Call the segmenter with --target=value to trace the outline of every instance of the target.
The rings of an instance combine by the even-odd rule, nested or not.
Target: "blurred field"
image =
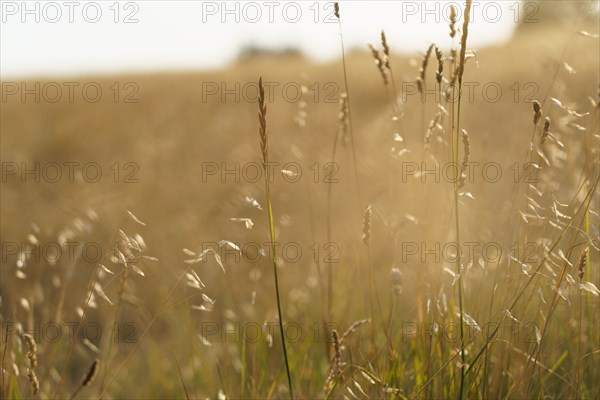
[[[65,94],[56,103],[13,94],[2,100],[1,136],[2,182],[1,186],[3,398],[30,397],[26,353],[17,324],[38,335],[40,398],[53,397],[66,367],[57,398],[67,398],[75,391],[95,357],[100,360],[98,376],[79,396],[87,398],[165,398],[233,398],[286,398],[288,394],[279,334],[271,264],[256,254],[256,242],[268,253],[269,231],[267,214],[245,201],[247,195],[265,207],[264,183],[244,167],[260,161],[255,81],[260,77],[279,84],[267,111],[271,162],[279,162],[271,188],[277,241],[302,249],[301,256],[283,255],[279,271],[285,322],[301,330],[300,338],[290,329],[288,348],[296,398],[456,398],[460,371],[455,263],[449,261],[445,245],[454,241],[453,184],[439,174],[411,177],[409,169],[424,162],[429,170],[451,161],[449,115],[433,135],[430,151],[423,153],[423,135],[436,113],[434,54],[429,63],[426,86],[431,92],[424,103],[414,91],[422,56],[391,58],[402,118],[395,122],[390,98],[369,52],[348,53],[346,61],[361,197],[356,192],[351,143],[339,138],[339,97],[345,91],[341,61],[317,66],[297,55],[255,57],[214,72],[73,78],[65,82],[96,83],[104,90],[100,102],[86,102],[78,89],[72,103]],[[505,325],[467,376],[464,398],[598,398],[600,351],[598,247],[598,134],[599,68],[598,23],[571,20],[521,29],[506,45],[479,49],[467,62],[464,81],[474,88],[462,105],[460,126],[470,133],[470,161],[486,165],[496,163],[503,175],[494,182],[477,166],[460,199],[460,242],[473,247],[461,260],[465,325],[473,341],[465,349],[469,361],[485,346],[491,322]],[[533,129],[532,100],[538,100],[555,139],[542,147],[549,164],[539,159],[530,190],[523,169]],[[103,174],[97,183],[87,182],[77,165],[71,183],[64,164],[60,181],[21,175],[23,167],[69,162],[98,163]],[[225,245],[220,251],[225,273],[211,254],[193,268],[206,287],[199,291],[179,280],[190,266],[184,248],[197,253],[224,239],[244,249],[241,257]],[[373,318],[349,336],[342,350],[344,369],[330,394],[322,390],[332,363],[331,322],[341,334],[357,320]],[[98,273],[97,262],[76,247],[72,258],[64,252],[54,264],[35,246],[66,241],[102,247],[102,263],[116,274]],[[141,235],[146,246],[135,264],[146,276],[129,271],[110,257],[120,239],[119,229],[129,236]],[[92,346],[84,344],[85,331],[70,342],[64,322],[77,322],[95,281],[115,305],[110,304],[95,291],[95,307],[87,309],[83,324],[97,323],[103,334],[88,332]],[[239,176],[202,175],[211,166],[239,168]],[[63,326],[63,337],[52,342],[42,329],[51,321]],[[370,245],[363,244],[363,211],[371,204]],[[503,250],[498,262],[488,262],[482,248],[491,243]],[[288,82],[292,99],[297,85],[307,87],[300,101],[287,100],[281,89]],[[328,316],[326,268],[333,271],[332,313]],[[588,249],[585,277],[580,281],[577,268],[583,248]],[[335,183],[326,183],[336,137]],[[299,164],[297,183],[279,171]],[[248,90],[222,96],[222,85],[232,90],[237,83]],[[391,281],[392,267],[401,271],[401,285]],[[252,229],[230,218],[251,218]],[[333,206],[328,217],[327,192],[331,186]],[[369,293],[369,264],[372,271],[374,293]],[[542,129],[540,121],[534,142],[537,149]],[[254,329],[268,323],[254,342]],[[583,215],[592,191],[587,221]],[[147,225],[136,223],[127,209]],[[517,297],[517,307],[505,313]],[[496,87],[503,91],[495,102]]]

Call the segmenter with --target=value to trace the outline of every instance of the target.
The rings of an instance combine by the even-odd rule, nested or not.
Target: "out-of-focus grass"
[[[40,243],[56,243],[61,232],[74,241],[99,243],[106,255],[120,228],[129,235],[141,233],[148,249],[143,253],[159,258],[138,263],[146,277],[130,273],[125,287],[126,299],[117,309],[96,296],[97,308],[89,310],[85,320],[103,327],[102,337],[93,343],[101,350],[97,356],[78,339],[58,397],[72,393],[94,357],[102,359],[97,380],[80,394],[95,398],[109,382],[106,397],[184,397],[183,380],[191,397],[215,397],[220,390],[229,397],[285,397],[285,373],[278,344],[271,273],[268,262],[224,257],[225,275],[212,256],[194,268],[207,287],[202,291],[215,301],[210,312],[191,310],[190,305],[208,304],[197,291],[182,285],[169,298],[169,293],[186,269],[184,247],[197,252],[204,244],[228,240],[240,245],[269,242],[266,215],[243,200],[249,195],[265,206],[261,180],[202,178],[203,165],[211,162],[243,165],[260,162],[255,102],[243,96],[206,95],[207,83],[227,86],[253,84],[261,74],[267,82],[296,82],[308,88],[302,103],[285,101],[279,89],[267,109],[272,162],[301,164],[302,178],[292,184],[277,174],[272,186],[277,238],[283,243],[296,242],[304,252],[297,262],[284,263],[280,279],[283,290],[284,320],[301,328],[302,336],[288,344],[297,396],[320,397],[329,364],[325,305],[318,271],[327,255],[324,164],[330,160],[343,84],[340,63],[316,65],[300,58],[265,58],[241,62],[222,70],[202,73],[77,78],[78,83],[97,82],[106,91],[101,102],[22,102],[14,96],[2,104],[0,155],[3,163],[97,162],[104,173],[99,183],[31,181],[12,176],[2,180],[2,243],[31,243],[32,223],[40,229],[33,233]],[[443,269],[450,263],[403,253],[402,243],[425,243],[428,249],[447,242],[451,224],[448,205],[453,184],[442,180],[421,185],[416,178],[403,176],[402,165],[421,162],[422,129],[420,97],[411,94],[402,105],[402,127],[391,120],[391,106],[369,54],[353,52],[347,60],[359,170],[366,202],[373,205],[372,250],[375,286],[381,304],[374,321],[379,353],[375,360],[368,351],[370,327],[360,327],[345,343],[344,362],[366,369],[389,387],[402,389],[405,396],[446,398],[455,396],[458,365],[456,333],[453,278]],[[585,196],[576,193],[583,180],[584,134],[568,126],[569,116],[548,99],[554,97],[586,116],[576,122],[598,135],[598,110],[592,111],[587,97],[598,98],[598,40],[574,34],[572,28],[542,27],[521,33],[506,45],[482,49],[468,62],[464,80],[473,85],[473,101],[464,101],[461,124],[471,135],[471,162],[500,164],[504,177],[494,184],[475,177],[465,188],[476,200],[464,198],[461,213],[462,242],[514,244],[507,220],[515,185],[510,166],[524,161],[532,130],[531,100],[538,99],[552,120],[552,130],[566,145],[539,175],[546,218],[552,218],[552,195],[561,203],[575,202],[561,211],[572,217]],[[575,373],[579,359],[580,396],[591,399],[598,395],[598,299],[570,287],[569,302],[559,300],[546,333],[532,394],[563,398],[575,395]],[[3,246],[2,275],[2,327],[20,321],[27,329],[56,320],[58,304],[62,304],[60,321],[78,321],[77,307],[83,307],[95,264],[80,257],[71,263],[64,255],[55,265],[30,259],[22,269]],[[355,321],[369,316],[367,257],[361,242],[361,216],[358,212],[349,145],[340,145],[334,194],[333,233],[336,255],[332,322],[341,333]],[[467,381],[469,397],[523,396],[531,365],[526,360],[536,347],[535,329],[541,329],[554,293],[551,287],[563,265],[545,268],[512,314],[520,323],[517,337],[503,330],[490,350],[486,375],[480,362]],[[499,265],[480,265],[474,256],[474,265],[464,277],[465,311],[483,327],[509,305],[524,282],[520,266],[504,257]],[[39,349],[41,393],[51,397],[71,347],[66,335],[55,343],[41,339]],[[424,268],[427,333],[437,321],[443,333],[411,335],[416,318],[415,268]],[[413,86],[420,59],[393,58],[396,80]],[[547,225],[530,226],[528,233],[538,261],[543,255],[541,239],[558,237]],[[109,88],[116,81],[121,87],[131,81],[139,90],[136,103],[115,102]],[[10,338],[4,368],[25,367],[24,353],[16,336]],[[348,369],[343,376],[355,379],[371,397],[389,397],[378,383],[373,385],[356,369]],[[398,131],[411,151],[400,162],[389,155]],[[592,247],[588,259],[591,275],[584,278],[599,287],[598,252]],[[395,298],[389,276],[392,267],[402,270],[402,293]],[[492,83],[502,89],[501,99],[495,102],[483,99],[482,86]],[[121,277],[102,277],[108,297],[115,301]],[[475,343],[467,348],[467,361],[478,352],[485,340],[483,334],[471,328]],[[338,384],[333,397],[349,394],[345,386],[364,398],[350,379]],[[568,253],[573,231],[560,247],[574,263],[582,246]],[[433,96],[424,105],[428,124],[436,111]],[[394,300],[393,324],[391,347],[385,335]],[[117,342],[109,346],[114,321],[120,329]],[[252,230],[229,218],[252,218]],[[26,396],[26,372],[19,379],[20,394]],[[448,156],[447,147],[435,145],[441,160]],[[147,226],[134,222],[125,210],[132,210]],[[583,309],[583,330],[579,336],[579,304]],[[218,324],[218,333],[207,332],[208,323]],[[294,121],[303,110],[305,127]],[[318,162],[319,180],[314,179],[313,163]],[[27,274],[25,280],[14,277],[17,269]],[[211,345],[204,345],[197,334],[202,332]],[[591,224],[597,226],[598,214],[591,212]],[[566,73],[565,61],[578,73]],[[597,192],[591,210],[598,211]],[[120,267],[102,261],[119,274]],[[597,164],[597,147],[590,149]],[[256,343],[249,339],[261,331]],[[314,242],[321,249],[315,257]],[[539,300],[538,286],[546,302]]]

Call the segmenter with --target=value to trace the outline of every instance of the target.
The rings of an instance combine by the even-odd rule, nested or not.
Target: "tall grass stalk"
[[[417,80],[417,85],[420,96],[421,120],[421,131],[423,135],[423,141],[420,146],[421,148],[421,162],[423,166],[426,162],[425,157],[427,152],[426,147],[426,143],[428,135],[428,129],[426,129],[425,117],[426,109],[426,97],[424,96],[426,92],[426,79],[428,63],[435,45],[432,42],[427,49],[423,58],[420,70],[420,74]],[[422,259],[417,267],[416,280],[416,293],[417,315],[418,323],[423,323],[425,318],[424,315],[424,288],[424,272],[425,264]],[[420,187],[420,198],[423,199],[426,209],[429,209],[429,194],[428,187],[423,183]],[[427,229],[429,225],[428,214],[422,216],[424,228],[421,233],[423,242],[427,239]]]
[[[459,394],[459,399],[462,400],[464,388],[466,357],[465,356],[464,322],[461,263],[460,248],[459,202],[458,201],[459,181],[458,158],[458,141],[460,133],[461,100],[462,94],[462,81],[464,70],[467,41],[471,7],[472,0],[466,0],[464,15],[458,71],[457,73],[458,85],[458,95],[456,119],[456,128],[452,135],[452,157],[454,168],[454,201],[455,223],[455,237],[459,252],[456,263],[456,272],[458,275],[458,293],[460,320],[460,331],[461,347],[460,351],[461,359],[461,374]]]
[[[344,90],[346,94],[347,107],[348,111],[348,129],[350,136],[353,164],[353,168],[358,201],[358,206],[361,217],[363,213],[363,200],[359,177],[357,163],[356,151],[354,138],[350,97],[347,72],[345,50],[343,38],[343,34],[340,14],[339,3],[335,1],[334,6],[334,13],[338,23],[339,32],[342,57],[342,61],[344,80]],[[333,296],[332,267],[330,263],[329,269],[330,269],[328,277],[328,293],[329,297],[328,302],[329,316],[331,320],[331,316]]]
[[[371,229],[372,209],[370,204],[365,211],[363,217],[363,237],[362,235],[363,243],[366,245],[369,283],[368,288],[371,318],[371,346],[377,369],[379,369],[375,339],[376,335],[375,326],[375,310],[374,308],[373,297],[376,298],[380,313],[381,313],[381,308],[376,290],[374,290],[374,284],[372,270],[372,262],[370,245],[371,233]]]
[[[581,361],[582,347],[582,301],[583,303],[582,295],[580,290],[578,294],[578,339],[577,360],[575,376],[575,398],[579,398],[580,376]],[[583,258],[583,262],[580,258],[579,266],[580,272],[579,270],[580,283],[583,283],[584,272],[586,261],[585,263],[585,258]],[[586,222],[587,224],[588,215],[587,209],[586,214]],[[585,257],[585,249],[581,256]]]
[[[584,138],[585,157],[584,172],[584,176],[593,170],[594,164],[598,162],[598,160],[594,161],[592,149],[593,149],[593,138],[594,134],[597,134],[598,122],[600,122],[600,84],[594,101],[591,97],[591,111],[592,115],[589,128]],[[592,305],[592,296],[589,292],[585,294],[586,299],[587,313],[588,321],[592,321],[593,316]],[[586,211],[585,224],[586,239],[590,240],[591,235],[590,214],[589,207]],[[591,265],[591,254],[589,254],[590,259],[588,261],[586,266],[585,275],[589,281],[593,280]],[[594,332],[593,325],[594,324],[588,323],[588,335],[591,340]],[[589,191],[592,184],[592,180],[591,175],[588,175],[586,188]],[[600,295],[598,302],[600,307]]]
[[[363,212],[363,200],[359,177],[357,163],[355,143],[353,129],[350,95],[349,90],[346,62],[345,50],[343,38],[341,19],[339,11],[339,4],[337,1],[334,5],[335,9],[335,16],[337,17],[340,37],[340,41],[342,56],[342,60],[344,80],[344,87],[347,98],[348,118],[348,128],[350,135],[355,181],[358,197],[358,204],[361,217]]]
[[[270,179],[268,164],[268,137],[266,123],[266,112],[267,112],[264,88],[261,77],[259,80],[259,95],[258,100],[259,110],[258,114],[259,122],[259,130],[262,158],[262,164],[264,172],[265,182],[265,190],[268,213],[269,226],[271,246],[271,254],[273,266],[275,285],[280,335],[281,335],[282,347],[285,363],[290,394],[290,398],[293,398],[293,390],[288,358],[283,325],[283,320],[279,287],[277,264],[277,258],[275,244],[275,237],[273,215],[269,181]]]
[[[340,104],[340,111],[338,115],[338,128],[335,133],[331,157],[331,161],[335,163],[337,156],[338,142],[344,139],[347,132],[349,123],[348,116],[348,106],[347,95],[346,93],[342,93],[339,100]],[[327,243],[332,243],[332,210],[333,188],[333,181],[329,179],[327,186]],[[332,321],[332,305],[333,275],[332,264],[329,260],[327,263],[327,312],[326,317],[328,321]]]

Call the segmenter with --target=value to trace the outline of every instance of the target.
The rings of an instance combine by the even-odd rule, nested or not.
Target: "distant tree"
[[[243,47],[240,51],[238,57],[239,60],[247,60],[256,58],[267,57],[303,57],[303,54],[300,49],[294,47],[272,48],[268,48],[259,46],[257,45],[251,44]]]
[[[533,28],[540,25],[548,26],[549,24],[561,25],[565,23],[570,23],[576,18],[582,17],[594,21],[598,21],[598,0],[522,0],[518,14],[519,20],[519,29],[524,29]]]

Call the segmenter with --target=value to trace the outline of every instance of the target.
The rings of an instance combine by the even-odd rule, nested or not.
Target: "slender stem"
[[[279,326],[287,375],[290,395],[293,400],[293,392],[291,376],[284,334],[283,321],[281,306],[281,298],[279,288],[279,283],[277,265],[277,258],[275,244],[275,235],[272,205],[270,190],[270,173],[268,158],[268,152],[267,115],[267,107],[265,97],[264,86],[262,82],[261,76],[258,83],[259,89],[258,103],[259,109],[258,113],[259,127],[259,133],[262,159],[261,160],[265,178],[265,192],[267,204],[269,227],[271,246],[271,257],[273,265]]]
[[[338,20],[338,24],[342,57],[342,61],[344,80],[344,87],[347,98],[348,116],[348,128],[350,135],[350,139],[352,151],[353,169],[358,200],[358,206],[361,217],[364,210],[363,205],[363,200],[359,177],[357,163],[357,159],[353,128],[351,105],[351,98],[349,90],[344,43],[343,39],[342,26],[339,10],[339,5],[336,1],[335,6],[335,14]],[[332,308],[331,301],[332,301],[333,293],[332,271],[329,267],[329,275],[328,290],[330,303],[329,307]]]
[[[264,167],[265,175],[265,186],[268,212],[271,244],[274,276],[279,324],[280,336],[281,334],[282,347],[285,361],[287,376],[290,393],[290,398],[293,399],[293,392],[291,376],[284,333],[279,287],[276,252],[275,245],[275,237],[273,217],[272,207],[269,182],[269,169],[267,168],[268,160],[265,159]]]
[[[462,83],[464,68],[469,25],[470,21],[471,0],[466,0],[463,29],[461,40],[461,46],[459,64],[459,68],[457,72],[458,88],[458,100],[456,122],[456,129],[453,136],[453,144],[454,180],[454,197],[455,219],[456,237],[458,249],[457,262],[456,266],[458,277],[458,290],[460,318],[461,356],[461,375],[459,396],[459,400],[462,400],[463,396],[465,375],[465,367],[466,363],[465,358],[464,325],[463,299],[462,290],[461,257],[461,251],[459,229],[459,204],[458,200],[459,180],[458,159],[458,140],[460,133],[461,99],[462,97]]]
[[[416,277],[416,292],[417,314],[418,323],[422,323],[424,321],[423,300],[423,270],[425,267],[422,258],[417,266]],[[421,168],[423,168],[425,164],[425,138],[426,134],[425,121],[425,100],[423,97],[423,93],[421,93],[421,131],[423,135],[423,140],[420,144],[421,150]],[[427,194],[427,187],[425,186],[425,182],[421,181],[421,185],[419,185],[420,197],[427,204],[428,197]],[[421,234],[427,238],[426,231],[428,224],[427,212],[423,217],[424,226],[425,226]],[[425,85],[425,81],[423,81],[423,88]]]
[[[579,310],[578,333],[578,346],[577,361],[575,377],[575,386],[576,384],[575,393],[575,399],[579,398],[580,375],[581,359],[581,349],[582,331],[581,333],[582,327],[582,295],[580,290],[578,296]],[[586,215],[587,218],[587,212]]]
[[[362,194],[360,185],[357,165],[357,161],[354,137],[353,130],[352,117],[350,97],[347,73],[345,51],[342,33],[342,27],[340,18],[338,18],[338,23],[340,35],[340,40],[342,53],[342,57],[344,80],[345,91],[347,96],[348,107],[348,111],[349,129],[351,142],[354,172],[356,186],[358,194],[358,203],[361,216],[364,209],[363,210]]]
[[[463,306],[462,283],[460,248],[459,210],[458,194],[459,186],[458,153],[458,142],[460,131],[460,124],[462,85],[462,78],[459,78],[458,89],[458,99],[456,121],[456,129],[453,136],[453,155],[454,177],[454,194],[455,230],[456,240],[459,252],[456,258],[456,272],[458,275],[457,285],[458,284],[459,311],[460,315],[460,327],[461,349],[461,369],[460,392],[459,399],[463,398],[465,371],[465,354],[464,349],[465,345],[464,340],[464,319]]]
[[[352,151],[353,167],[358,198],[358,205],[360,214],[361,216],[363,211],[362,194],[359,179],[353,129],[349,88],[347,74],[345,51],[342,30],[341,19],[339,13],[339,5],[336,1],[335,6],[335,14],[337,18],[339,31],[342,56],[342,61],[344,80],[344,87],[346,95],[348,111],[348,122],[350,137]],[[329,263],[328,270],[328,317],[331,322],[333,303],[333,276],[332,265]],[[331,218],[330,214],[331,202],[331,184],[328,190],[328,237],[331,238]],[[334,148],[333,153],[335,157],[336,146],[336,142],[334,142]]]
[[[371,342],[373,354],[376,356],[377,355],[377,351],[375,339],[376,334],[375,331],[375,312],[373,302],[373,298],[374,294],[373,289],[372,264],[370,246],[367,242],[367,258],[369,278],[369,295],[371,318]],[[378,358],[375,359],[377,370],[379,370]],[[381,308],[379,304],[380,312]]]
[[[327,315],[326,317],[329,322],[332,322],[332,318],[333,276],[333,268],[332,263],[328,261],[327,264]],[[329,179],[327,191],[327,244],[332,243],[332,206],[333,186],[333,182]],[[333,145],[331,162],[335,163],[336,159],[339,132],[336,132]]]

